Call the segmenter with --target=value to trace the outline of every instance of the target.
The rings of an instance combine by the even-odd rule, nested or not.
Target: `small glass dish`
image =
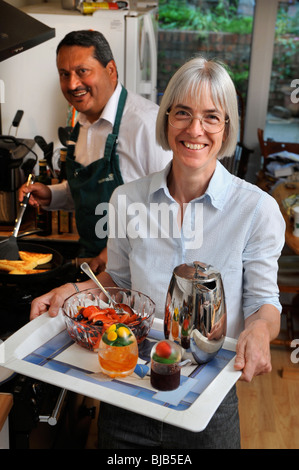
[[[161,391],[169,391],[174,390],[179,387],[180,383],[181,361],[181,349],[179,345],[174,342],[167,340],[162,340],[155,344],[151,351],[151,374],[150,379],[152,387]]]

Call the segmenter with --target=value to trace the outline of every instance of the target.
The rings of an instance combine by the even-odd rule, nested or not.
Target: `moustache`
[[[74,89],[68,89],[68,93],[70,94],[74,94],[82,92],[88,92],[90,91],[90,87],[84,87],[80,86],[82,87],[77,87]]]

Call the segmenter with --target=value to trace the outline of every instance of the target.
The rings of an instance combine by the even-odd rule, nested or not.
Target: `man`
[[[67,34],[57,47],[57,64],[62,92],[67,100],[79,113],[77,123],[70,138],[67,160],[67,182],[49,187],[36,183],[30,187],[31,194],[30,203],[34,205],[41,205],[50,210],[75,210],[76,222],[82,249],[79,256],[93,258],[91,262],[92,269],[100,272],[105,268],[106,258],[106,225],[99,224],[100,217],[105,222],[106,215],[103,203],[108,203],[113,190],[120,185],[164,168],[171,158],[171,152],[166,152],[156,144],[155,127],[158,106],[150,101],[127,90],[118,82],[117,68],[109,45],[103,35],[96,31],[76,31]],[[20,192],[20,201],[28,190],[23,186]],[[102,229],[96,231],[97,223]]]

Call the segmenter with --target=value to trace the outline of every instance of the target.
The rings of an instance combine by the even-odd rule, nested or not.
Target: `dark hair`
[[[114,60],[114,58],[109,44],[103,35],[103,34],[97,31],[89,30],[82,30],[78,31],[74,31],[67,34],[61,41],[58,45],[56,51],[57,55],[62,46],[71,46],[90,47],[94,47],[94,58],[98,60],[104,67],[112,60]]]

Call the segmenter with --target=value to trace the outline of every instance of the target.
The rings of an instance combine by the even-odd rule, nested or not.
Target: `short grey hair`
[[[200,56],[190,60],[180,67],[170,80],[162,98],[156,124],[156,136],[158,144],[165,150],[170,150],[168,139],[168,118],[166,114],[173,105],[184,102],[187,98],[191,98],[195,104],[199,102],[202,90],[206,90],[206,84],[210,88],[213,101],[216,107],[220,108],[224,111],[226,119],[229,119],[225,129],[226,138],[219,152],[218,157],[230,156],[234,154],[238,138],[239,124],[238,105],[236,89],[230,76],[224,65],[220,61],[206,59]]]

